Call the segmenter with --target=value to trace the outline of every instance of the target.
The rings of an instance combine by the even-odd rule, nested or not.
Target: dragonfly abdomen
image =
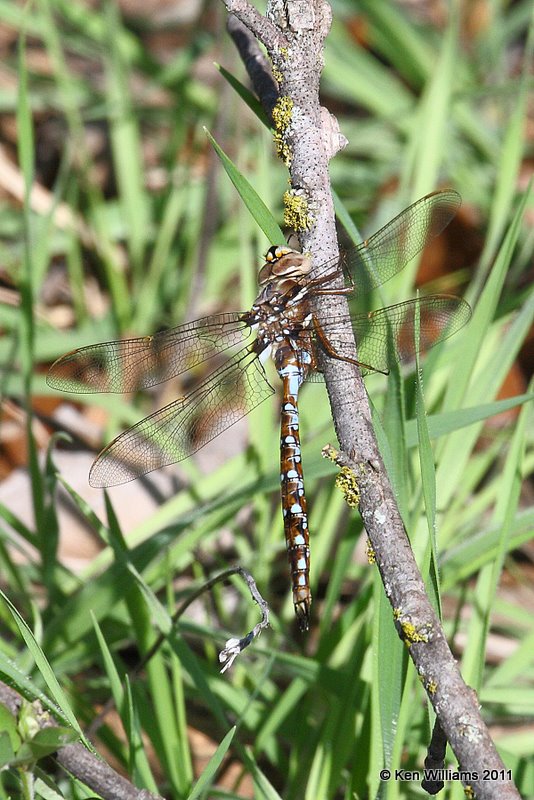
[[[281,488],[285,538],[292,583],[293,601],[300,629],[304,631],[308,629],[311,603],[311,593],[309,584],[310,556],[307,505],[304,486],[299,429],[298,390],[305,376],[303,368],[294,363],[287,363],[278,370],[283,382],[283,398],[281,410]]]

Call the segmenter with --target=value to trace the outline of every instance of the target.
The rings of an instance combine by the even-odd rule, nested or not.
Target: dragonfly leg
[[[319,277],[307,280],[306,285],[310,290],[314,290],[316,288],[328,283],[333,280],[340,277],[339,271],[336,268],[336,270],[329,272],[326,274]],[[313,293],[316,294],[315,290]]]
[[[352,364],[366,370],[373,372],[380,372],[387,375],[388,373],[384,371],[353,358],[339,354],[332,346],[324,332],[317,317],[314,314],[313,319],[316,333],[322,347],[327,354],[332,358]]]

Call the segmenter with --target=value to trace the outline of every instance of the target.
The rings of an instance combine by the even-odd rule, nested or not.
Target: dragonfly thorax
[[[267,269],[272,267],[272,263],[266,263],[263,269],[266,273],[262,280],[262,288],[252,307],[253,321],[259,325],[257,335],[260,346],[265,347],[269,344],[277,344],[290,339],[294,340],[293,348],[303,332],[312,325],[312,314],[308,298],[308,285],[301,279],[305,276],[304,262],[287,267],[281,275],[268,274]],[[287,255],[295,255],[304,260],[304,256],[291,250]],[[310,260],[306,260],[307,268]]]
[[[272,284],[268,284],[261,292],[252,308],[253,320],[258,325],[257,338],[260,345],[265,347],[269,344],[276,344],[289,339],[298,340],[304,331],[312,326],[312,313],[306,298],[306,289],[294,284],[285,295],[281,296]]]
[[[266,262],[261,269],[258,278],[261,290],[251,309],[259,322],[272,327],[278,334],[278,330],[299,330],[308,325],[303,322],[308,313],[308,304],[306,300],[308,289],[305,279],[311,270],[311,263],[308,257],[290,248],[273,245],[266,254]]]

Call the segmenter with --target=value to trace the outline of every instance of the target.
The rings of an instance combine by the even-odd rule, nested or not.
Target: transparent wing
[[[341,257],[318,266],[313,273],[313,278],[319,278],[332,272],[333,276],[341,270],[354,285],[354,296],[359,296],[385,283],[396,274],[435,237],[449,224],[461,205],[461,197],[457,192],[450,190],[432,193],[416,201],[383,227],[379,231],[356,247],[346,250]]]
[[[222,352],[245,341],[251,333],[251,329],[241,313],[224,313],[199,319],[153,335],[92,345],[75,350],[61,357],[51,366],[47,378],[48,385],[60,391],[82,393],[115,393],[130,392],[156,385],[184,372],[208,359],[216,353]]]
[[[455,333],[468,322],[471,316],[471,309],[468,303],[459,297],[448,295],[430,295],[377,310],[367,314],[349,315],[330,320],[320,326],[331,348],[342,359],[356,359],[351,327],[357,342],[357,359],[362,365],[363,375],[374,371],[387,372],[395,362],[407,363],[415,359],[415,320],[419,315],[419,350],[423,354],[432,347]],[[322,347],[320,336],[316,336],[316,347]]]
[[[101,452],[91,468],[89,482],[94,487],[103,488],[127,482],[161,467],[175,463],[188,457],[240,419],[274,392],[267,380],[265,373],[256,353],[248,347],[233,355],[231,360],[211,374],[201,385],[184,397],[178,399],[147,417],[121,434]]]

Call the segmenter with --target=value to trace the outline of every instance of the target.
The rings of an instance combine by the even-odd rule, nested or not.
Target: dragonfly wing
[[[415,359],[415,327],[417,315],[419,319],[419,349],[422,355],[430,348],[454,334],[470,320],[471,312],[469,304],[461,298],[450,295],[430,295],[368,313],[336,318],[321,326],[333,351],[343,360],[355,359],[353,330],[357,343],[357,359],[363,366],[362,373],[367,374],[373,371],[387,372],[395,362],[407,363]],[[316,337],[316,347],[321,347],[320,337]]]
[[[450,190],[432,193],[416,201],[367,240],[344,254],[340,263],[354,283],[354,295],[361,295],[386,282],[396,274],[435,237],[449,224],[461,205],[461,197],[457,192]]]
[[[80,348],[64,355],[51,366],[47,378],[48,385],[61,391],[83,393],[117,393],[134,391],[156,385],[180,374],[208,359],[215,354],[243,343],[251,335],[251,329],[241,313],[225,313],[199,319],[150,336],[107,342]]]
[[[206,381],[184,397],[178,399],[147,417],[121,434],[101,452],[91,468],[89,480],[92,487],[103,488],[128,482],[156,469],[185,459],[239,420],[274,392],[267,380],[263,367],[254,351],[245,348],[233,356],[231,360],[211,374]]]

